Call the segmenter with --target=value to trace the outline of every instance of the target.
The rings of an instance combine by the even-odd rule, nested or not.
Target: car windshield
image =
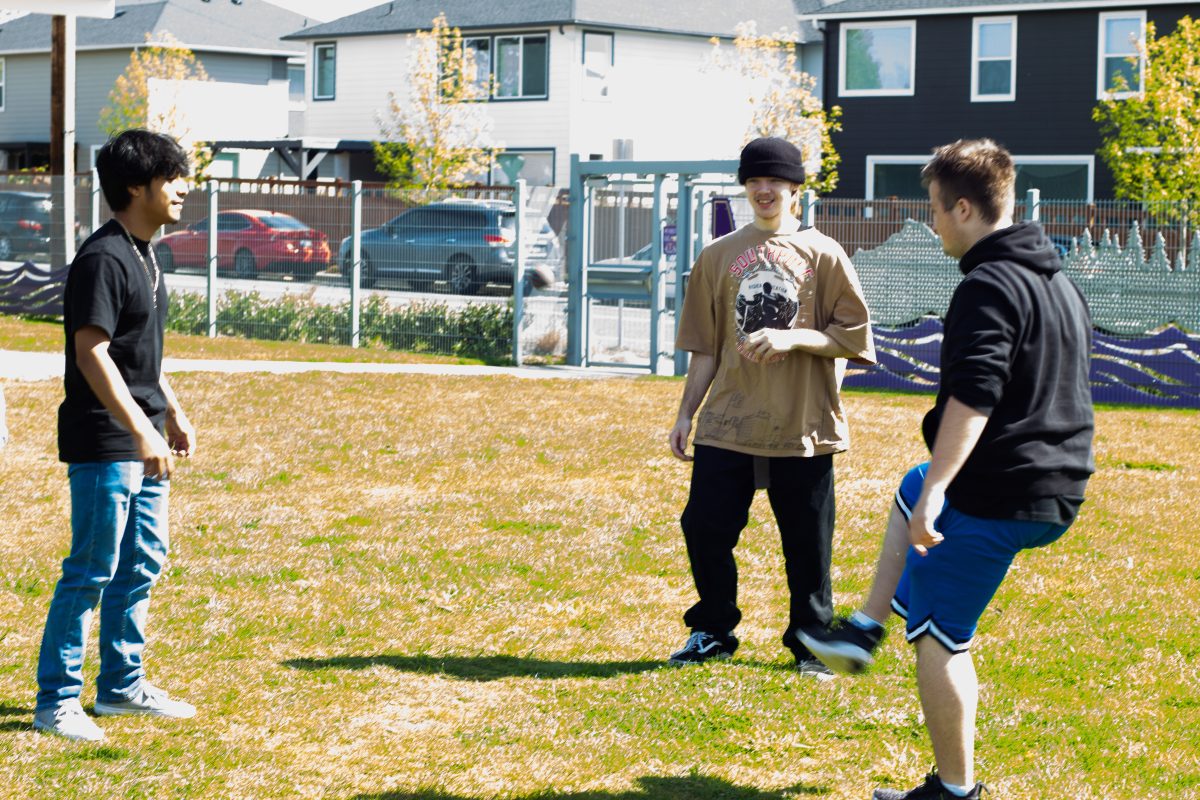
[[[515,233],[516,228],[515,213],[501,213],[499,220],[501,229],[505,231]]]
[[[294,217],[284,214],[274,214],[259,217],[259,220],[268,227],[280,230],[305,230],[309,227]]]

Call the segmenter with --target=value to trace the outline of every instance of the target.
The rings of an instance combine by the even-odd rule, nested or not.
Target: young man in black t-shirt
[[[35,728],[75,740],[100,741],[104,734],[80,707],[83,656],[91,617],[98,604],[100,665],[95,706],[96,715],[139,714],[178,718],[193,717],[196,709],[147,682],[141,660],[150,591],[161,572],[168,551],[167,502],[174,456],[189,457],[195,448],[195,432],[161,370],[163,334],[168,297],[150,240],[163,224],[178,222],[188,189],[189,157],[171,136],[132,129],[109,140],[98,153],[95,167],[114,218],[93,233],[80,249],[69,270],[64,297],[65,351],[65,397],[58,414],[59,457],[68,467],[71,496],[71,549],[50,606],[39,657]]]

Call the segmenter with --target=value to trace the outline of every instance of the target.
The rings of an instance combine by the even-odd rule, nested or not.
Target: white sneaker
[[[35,729],[76,741],[100,742],[105,738],[103,731],[87,716],[76,697],[65,701],[55,707],[43,709],[35,713],[33,725]]]
[[[197,709],[192,705],[183,701],[171,698],[167,692],[143,680],[128,699],[120,702],[106,702],[96,701],[95,706],[96,716],[131,715],[143,715],[182,719],[193,718]]]

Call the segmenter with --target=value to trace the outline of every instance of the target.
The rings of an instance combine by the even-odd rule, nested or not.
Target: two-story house
[[[515,172],[533,185],[566,185],[571,153],[587,158],[704,159],[736,157],[749,123],[751,83],[734,70],[711,67],[712,37],[721,37],[728,48],[739,22],[753,20],[760,34],[783,30],[801,40],[801,65],[819,73],[821,37],[813,25],[800,25],[792,0],[666,0],[650,3],[634,0],[548,0],[501,4],[482,0],[416,0],[388,3],[285,36],[308,47],[309,63],[305,136],[338,141],[337,150],[321,164],[320,177],[378,179],[369,143],[381,138],[379,115],[387,107],[389,90],[403,101],[412,32],[430,28],[434,16],[443,11],[450,25],[458,28],[494,86],[487,102],[499,155],[489,180],[506,185]],[[518,163],[520,172],[502,167]],[[804,0],[803,8],[820,4]]]
[[[960,138],[991,137],[1010,148],[1018,168],[1018,193],[1036,186],[1045,198],[1090,199],[1113,197],[1113,177],[1096,155],[1100,142],[1099,130],[1091,115],[1098,100],[1112,93],[1114,74],[1124,74],[1130,87],[1139,85],[1142,66],[1134,62],[1148,22],[1153,22],[1160,36],[1171,31],[1180,17],[1200,15],[1200,3],[1163,0],[1041,0],[842,0],[802,15],[826,30],[824,104],[843,107],[843,131],[832,139],[843,159],[837,195],[849,197],[924,197],[918,174],[932,147]]]
[[[166,33],[194,52],[213,83],[188,94],[195,127],[229,138],[286,137],[302,120],[305,47],[294,41],[282,41],[279,37],[310,23],[307,18],[261,0],[118,0],[114,19],[78,18],[76,37],[76,166],[82,171],[90,168],[95,152],[106,138],[97,123],[115,82],[129,65],[131,53],[151,40],[161,41]],[[0,24],[0,170],[46,165],[49,152],[51,16],[31,13]],[[270,150],[220,153],[212,173],[248,176],[281,172]]]

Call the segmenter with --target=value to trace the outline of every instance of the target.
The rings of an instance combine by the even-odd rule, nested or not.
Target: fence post
[[[521,330],[524,312],[524,299],[526,256],[525,240],[526,232],[525,210],[526,192],[526,179],[518,179],[515,183],[513,198],[515,209],[515,250],[513,287],[514,309],[512,341],[514,366],[522,366],[521,340]]]
[[[207,184],[208,192],[208,223],[206,251],[207,259],[207,311],[208,337],[214,339],[217,335],[217,270],[218,266],[217,221],[219,201],[219,182],[210,180]]]
[[[654,225],[652,236],[651,263],[651,300],[649,337],[651,358],[651,375],[659,375],[661,313],[664,302],[662,294],[664,282],[663,277],[663,229],[665,221],[666,202],[664,184],[664,175],[657,173],[654,177],[652,204],[652,214]]]
[[[90,220],[91,232],[93,233],[100,227],[100,203],[101,189],[98,172],[94,167],[91,171],[90,212]]]
[[[585,320],[587,295],[586,284],[586,262],[591,257],[587,245],[586,219],[585,210],[587,191],[584,178],[580,173],[580,161],[578,153],[572,153],[568,211],[567,260],[568,290],[568,332],[567,363],[572,366],[582,366],[585,362],[585,356],[587,349]]]
[[[682,311],[684,288],[683,276],[685,271],[690,269],[693,261],[693,190],[689,182],[692,176],[688,174],[678,174],[676,221],[676,265],[675,334],[678,335]],[[674,360],[675,376],[687,375],[689,356],[687,351],[676,350]]]
[[[1038,221],[1040,218],[1040,189],[1032,188],[1027,191],[1026,199],[1027,211],[1026,219],[1030,221]]]
[[[362,180],[354,180],[352,184],[352,203],[351,207],[352,221],[351,251],[350,255],[352,266],[350,278],[350,346],[356,348],[360,346],[361,326],[361,283],[362,261],[361,257],[362,237]]]
[[[815,212],[817,201],[817,196],[815,190],[809,189],[804,191],[802,198],[802,217],[801,222],[804,227],[815,227]]]

